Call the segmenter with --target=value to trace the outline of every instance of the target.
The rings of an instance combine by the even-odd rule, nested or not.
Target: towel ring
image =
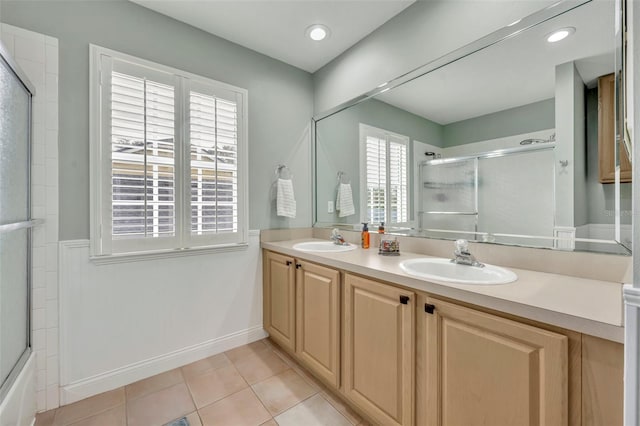
[[[289,179],[291,178],[291,174],[290,170],[287,166],[283,164],[279,164],[276,168],[275,170],[275,174],[278,178]]]
[[[340,171],[338,171],[337,174],[337,180],[338,184],[346,184],[350,183],[350,181],[346,172]]]

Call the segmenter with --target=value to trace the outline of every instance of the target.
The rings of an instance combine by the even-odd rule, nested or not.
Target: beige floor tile
[[[128,401],[127,406],[127,418],[129,426],[145,426],[162,425],[168,422],[195,411],[195,406],[185,383],[181,383],[148,395]]]
[[[274,418],[280,426],[352,426],[350,422],[336,410],[319,394],[308,399],[279,415]]]
[[[125,392],[123,387],[115,390],[107,392],[79,401],[75,403],[58,408],[55,414],[53,425],[58,426],[68,425],[78,421],[84,419],[120,405],[124,404],[125,400]]]
[[[252,388],[263,404],[272,415],[277,415],[315,394],[317,391],[313,388],[298,374],[290,369],[284,372],[253,385]]]
[[[325,387],[322,383],[305,370],[300,364],[287,353],[283,350],[267,340],[264,342],[269,342],[268,345],[271,345],[273,352],[277,355],[288,365],[295,371],[305,379],[311,386],[320,391]]]
[[[268,412],[250,388],[248,388],[214,403],[198,411],[202,420],[203,426],[217,426],[222,425],[245,426],[257,426],[269,420],[271,417]]]
[[[51,426],[53,423],[54,417],[56,412],[55,408],[54,410],[50,410],[45,412],[39,413],[36,416],[35,426]]]
[[[269,347],[265,344],[263,340],[259,340],[246,345],[241,346],[225,352],[226,356],[233,362],[234,362],[241,358],[245,357],[249,355],[257,354],[263,351],[269,350]]]
[[[259,426],[278,426],[277,422],[274,420],[272,419],[266,422]]]
[[[237,371],[233,365],[210,371],[187,379],[187,384],[197,408],[201,408],[214,402],[248,387],[247,383]]]
[[[72,424],[72,426],[127,426],[125,405],[123,404],[93,416]]]
[[[362,422],[362,418],[339,398],[331,393],[327,391],[323,391],[321,394],[332,406],[344,416],[354,425],[358,425]]]
[[[197,412],[193,412],[187,416],[186,417],[188,421],[190,426],[202,426],[202,423],[198,413]]]
[[[284,362],[291,366],[293,366],[297,365],[297,363],[290,355],[280,348],[276,346],[272,347],[273,352],[277,354]]]
[[[290,367],[279,357],[276,354],[269,350],[243,357],[235,361],[234,364],[239,372],[249,384],[253,384],[282,372]]]
[[[175,369],[148,378],[126,386],[125,388],[127,400],[133,399],[153,393],[166,388],[184,382],[180,369]]]
[[[182,367],[182,371],[184,375],[185,379],[192,376],[200,374],[207,371],[225,367],[232,364],[224,353],[221,353],[216,355],[200,360]]]

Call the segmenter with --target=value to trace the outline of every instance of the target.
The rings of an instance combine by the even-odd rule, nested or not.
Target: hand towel
[[[277,182],[277,215],[285,217],[294,218],[296,217],[296,204],[292,181],[291,179],[283,179],[279,178]]]
[[[355,213],[355,209],[353,201],[352,189],[350,184],[339,183],[338,192],[336,202],[336,209],[339,213],[339,217],[344,217],[356,214]]]

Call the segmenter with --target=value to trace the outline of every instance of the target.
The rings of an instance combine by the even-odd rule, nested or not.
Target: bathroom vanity
[[[403,259],[426,258],[425,254],[404,252],[400,257],[379,257],[375,249],[336,253],[302,252],[292,247],[302,240],[267,241],[263,237],[264,301],[264,326],[273,341],[290,354],[327,386],[373,423],[389,425],[459,425],[478,424],[611,425],[622,424],[623,349],[622,338],[621,283],[509,267],[519,276],[514,283],[495,285],[466,285],[424,280],[409,276],[398,266]]]

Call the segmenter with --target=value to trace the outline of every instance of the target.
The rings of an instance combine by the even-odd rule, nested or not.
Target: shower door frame
[[[475,195],[476,211],[475,216],[476,220],[475,227],[475,232],[471,231],[424,229],[423,224],[423,219],[425,214],[471,215],[471,213],[457,212],[432,212],[416,211],[418,217],[418,226],[421,231],[440,232],[445,235],[442,237],[446,239],[446,234],[466,234],[473,235],[473,239],[477,241],[477,237],[488,233],[486,232],[478,231],[478,227],[480,216],[478,201],[479,192],[478,179],[479,160],[489,158],[495,158],[531,152],[549,150],[555,150],[556,146],[556,142],[546,142],[546,143],[527,146],[497,149],[490,151],[481,152],[476,154],[463,155],[446,158],[442,158],[430,160],[425,160],[419,163],[419,173],[420,185],[423,185],[423,166],[438,165],[466,161],[475,160]],[[554,192],[553,199],[553,216],[554,220],[553,227],[555,230],[556,224],[556,201]],[[514,234],[490,233],[496,236],[528,237],[522,235]],[[419,192],[419,202],[422,207],[424,195],[422,189]],[[555,189],[556,180],[555,162],[554,163],[553,184]],[[548,237],[553,241],[556,237]],[[576,239],[577,242],[583,239]]]
[[[31,342],[31,316],[32,264],[32,229],[37,225],[41,224],[43,220],[33,220],[32,215],[31,201],[32,191],[32,181],[31,177],[32,167],[32,147],[33,97],[35,93],[35,88],[26,75],[12,57],[4,45],[0,41],[0,59],[15,76],[26,91],[29,97],[27,140],[27,207],[27,220],[0,225],[0,234],[11,232],[22,229],[27,229],[27,235],[26,242],[27,246],[26,271],[27,300],[26,307],[26,347],[4,381],[0,383],[0,403],[3,401],[27,362],[32,351]]]

